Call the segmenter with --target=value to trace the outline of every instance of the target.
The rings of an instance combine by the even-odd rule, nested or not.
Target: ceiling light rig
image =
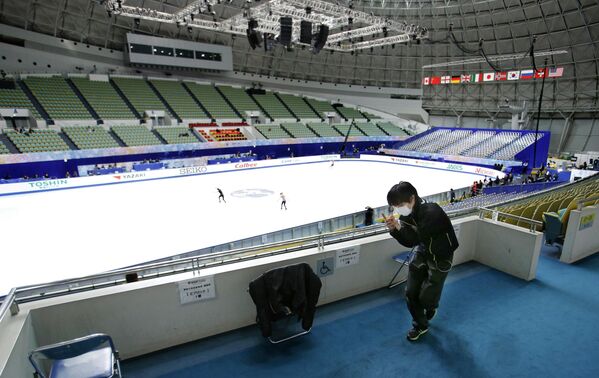
[[[260,20],[255,28],[257,32],[276,36],[280,34],[280,17],[289,17],[293,19],[291,44],[311,46],[300,42],[300,27],[301,21],[311,22],[316,27],[326,26],[330,31],[323,49],[335,51],[347,52],[368,49],[375,47],[428,39],[428,30],[420,26],[392,20],[356,10],[352,7],[339,5],[319,0],[276,0],[264,1],[255,7],[250,7],[251,0],[246,1],[239,13],[227,19],[217,21],[214,5],[221,4],[222,0],[196,0],[176,12],[171,13],[129,5],[127,0],[106,0],[104,4],[110,14],[163,23],[179,25],[235,35],[246,35],[249,18]],[[207,19],[200,16],[209,16],[212,20]]]

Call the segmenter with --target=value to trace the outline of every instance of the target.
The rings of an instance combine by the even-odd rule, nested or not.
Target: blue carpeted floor
[[[280,345],[271,345],[260,337],[258,327],[250,327],[123,362],[125,377],[413,377],[599,377],[599,254],[570,266],[560,263],[549,249],[545,249],[539,265],[536,280],[529,283],[474,263],[458,266],[451,272],[445,287],[440,308],[428,334],[415,344],[404,339],[411,322],[402,296],[403,285],[391,290],[383,289],[322,307],[317,310],[316,322],[311,334]]]

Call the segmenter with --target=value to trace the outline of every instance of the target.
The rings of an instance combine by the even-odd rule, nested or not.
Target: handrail
[[[19,312],[18,311],[18,307],[16,304],[15,300],[16,292],[17,288],[12,288],[4,299],[0,307],[0,323],[2,320],[4,315],[9,308],[11,309],[11,314],[14,315]]]
[[[577,210],[582,210],[583,206],[584,203],[589,201],[598,200],[599,200],[599,194],[596,194],[589,197],[583,199],[577,200]]]
[[[500,215],[504,217],[526,222],[530,225],[530,230],[531,232],[535,231],[537,225],[542,227],[543,223],[538,221],[520,216],[515,215],[484,207],[480,207],[479,210],[480,211],[479,216],[482,220],[484,217],[484,213],[492,213],[492,220],[497,220],[498,216]]]

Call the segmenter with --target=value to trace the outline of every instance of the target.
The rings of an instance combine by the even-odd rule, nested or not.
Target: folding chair
[[[41,378],[75,378],[90,377],[97,378],[122,377],[120,367],[118,353],[110,336],[103,334],[93,334],[86,336],[38,348],[29,353],[29,359],[35,370],[34,376]]]
[[[394,281],[400,273],[404,266],[408,266],[412,260],[414,252],[416,247],[414,247],[409,251],[405,251],[391,257],[393,260],[401,264],[397,271],[393,277],[388,284],[388,288],[391,289],[404,282],[405,281],[399,281],[394,283]]]

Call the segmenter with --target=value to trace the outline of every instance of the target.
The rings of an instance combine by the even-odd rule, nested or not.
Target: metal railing
[[[595,201],[599,200],[599,194],[595,195],[591,195],[591,196],[577,201],[577,210],[582,210],[584,202],[585,203],[591,201]]]
[[[479,217],[482,219],[487,219],[486,214],[491,214],[491,219],[495,221],[499,221],[500,216],[506,219],[512,219],[517,221],[518,223],[523,222],[530,226],[529,231],[531,232],[535,232],[537,227],[542,227],[542,222],[527,218],[515,215],[509,213],[501,212],[497,210],[484,207],[479,207]]]

